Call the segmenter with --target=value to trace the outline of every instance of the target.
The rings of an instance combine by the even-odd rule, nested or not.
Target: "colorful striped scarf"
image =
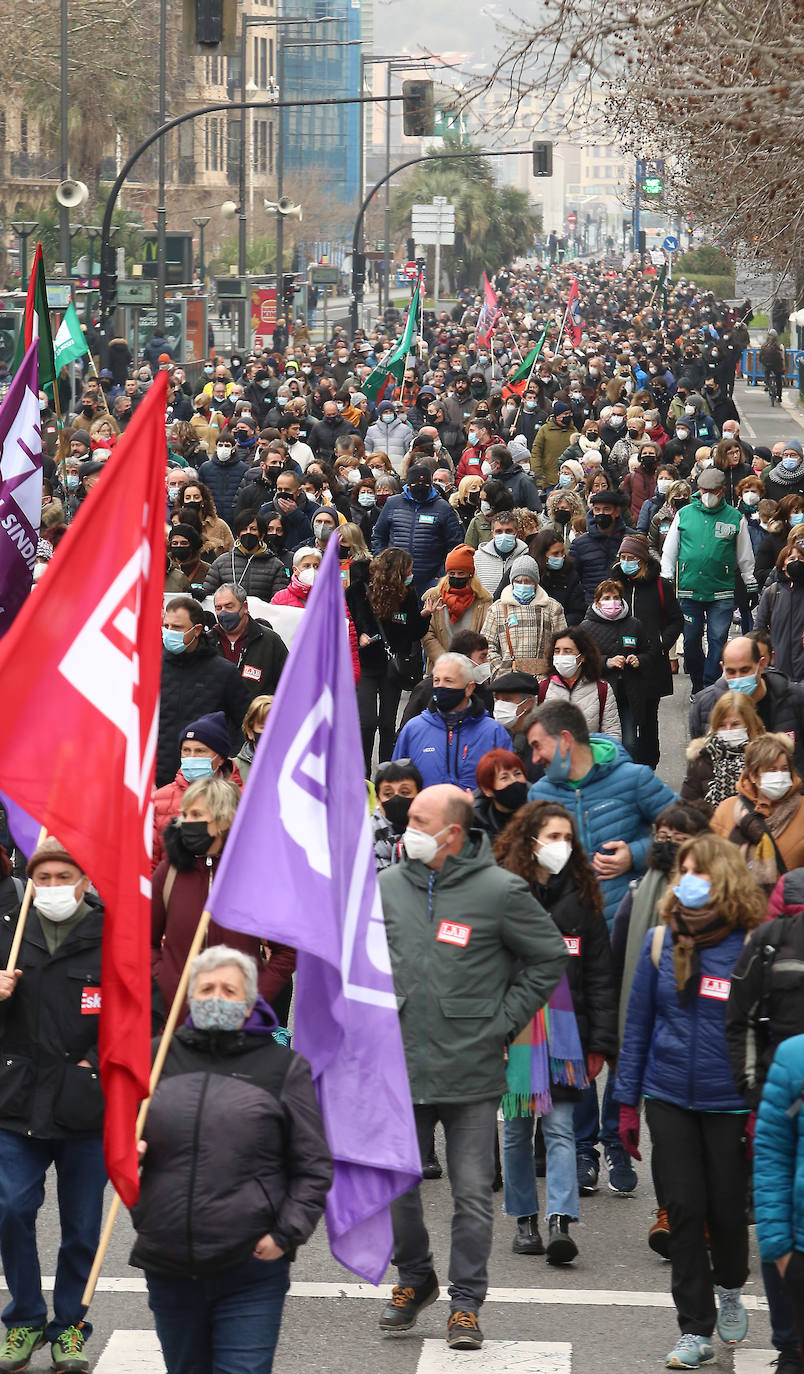
[[[506,1073],[508,1089],[501,1102],[503,1116],[508,1119],[531,1115],[541,1116],[552,1110],[551,1083],[582,1089],[588,1086],[588,1077],[567,977],[565,973],[550,997],[548,1002],[509,1046]]]

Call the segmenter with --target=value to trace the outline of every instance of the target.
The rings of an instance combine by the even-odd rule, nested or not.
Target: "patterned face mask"
[[[195,1028],[201,1030],[233,1031],[239,1029],[246,1018],[248,1007],[247,1001],[236,1001],[214,997],[210,998],[191,998],[189,1002],[190,1011]]]

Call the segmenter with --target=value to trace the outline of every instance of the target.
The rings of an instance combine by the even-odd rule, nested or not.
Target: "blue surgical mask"
[[[536,588],[530,583],[514,583],[512,586],[512,592],[515,600],[522,605],[527,605],[535,598]]]
[[[68,490],[76,490],[79,484],[79,478],[78,474],[68,474],[66,480],[66,486]]]
[[[404,586],[410,586],[413,582],[413,575],[411,572],[404,580]]]
[[[189,1007],[194,1027],[199,1030],[208,1031],[235,1031],[241,1027],[247,1016],[248,1004],[244,1001],[236,1001],[223,998],[191,998],[189,1000]]]
[[[538,403],[534,400],[527,400],[525,403],[525,410],[532,411],[536,409]]]
[[[728,690],[738,692],[749,695],[755,691],[757,686],[757,679],[755,674],[727,680],[727,684]]]
[[[568,780],[571,767],[571,749],[567,749],[566,753],[563,753],[560,738],[557,742],[553,758],[545,771],[545,775],[551,782],[556,783],[564,782]]]
[[[573,483],[573,478],[571,474],[567,473],[561,473],[559,476],[558,483],[559,487],[566,489],[571,487]]]
[[[620,567],[623,573],[627,576],[635,576],[639,570],[639,561],[635,559],[620,559]]]
[[[801,460],[790,457],[786,457],[782,459],[781,465],[784,470],[792,472],[798,468]]]
[[[558,556],[548,556],[547,560],[546,560],[548,568],[552,570],[559,570],[564,567],[565,559],[564,555]]]
[[[516,538],[513,534],[505,533],[494,536],[493,542],[497,552],[503,555],[509,554],[514,550],[516,543]]]
[[[477,443],[477,435],[476,431],[470,430],[467,435],[468,443],[473,446]]]
[[[162,637],[163,647],[170,652],[174,654],[180,654],[186,651],[187,646],[184,640],[184,632],[163,628],[162,631]]]
[[[793,512],[790,517],[790,524],[792,528],[804,522],[804,512]]]
[[[211,777],[213,773],[212,760],[208,757],[201,757],[195,756],[180,759],[180,771],[189,784],[204,777]]]
[[[692,910],[703,908],[708,902],[711,891],[711,883],[708,879],[687,871],[683,873],[678,883],[673,890],[681,905]]]

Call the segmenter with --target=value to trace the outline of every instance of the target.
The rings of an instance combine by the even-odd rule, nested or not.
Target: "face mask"
[[[358,496],[358,504],[367,508],[373,507],[375,503],[375,496],[370,490],[362,490]]]
[[[418,860],[426,864],[430,864],[436,856],[440,847],[437,841],[437,837],[442,831],[437,832],[435,836],[409,827],[404,832],[402,839],[408,858],[412,860]]]
[[[676,431],[676,435],[678,439],[683,442],[688,439],[690,431],[686,428],[678,427],[677,425]]]
[[[181,563],[188,561],[192,558],[193,552],[189,546],[181,546],[171,545],[169,550],[174,561]]]
[[[666,494],[672,484],[673,479],[665,478],[661,478],[657,480],[656,487],[658,493],[662,495]]]
[[[433,688],[432,699],[437,711],[441,713],[448,713],[457,709],[466,695],[466,687],[449,687],[443,686]]]
[[[564,566],[565,560],[564,555],[555,555],[553,556],[548,556],[546,562],[549,569],[556,571],[560,570]]]
[[[649,866],[663,873],[669,873],[673,866],[680,846],[678,841],[667,839],[653,841],[650,851],[649,860]]]
[[[737,747],[745,744],[748,740],[748,731],[743,727],[735,727],[735,728],[716,730],[716,735],[722,742],[728,746]]]
[[[449,573],[448,578],[450,587],[456,589],[464,589],[468,584],[470,579],[467,574]]]
[[[74,886],[64,885],[60,886],[40,887],[34,886],[34,903],[41,914],[48,920],[58,923],[68,920],[76,913],[81,901],[75,897]]]
[[[496,551],[504,556],[508,555],[514,550],[516,543],[516,538],[513,534],[507,533],[494,535],[493,541]]]
[[[232,453],[231,447],[220,444],[216,446],[216,454],[220,461],[225,463],[230,460]]]
[[[212,376],[215,369],[211,366],[205,366],[203,370],[206,376]]]
[[[187,757],[180,760],[180,770],[184,778],[190,783],[204,777],[211,777],[213,773],[212,760],[207,757]]]
[[[509,729],[513,727],[517,719],[518,711],[518,704],[502,699],[497,699],[495,703],[493,714],[495,720],[504,727]]]
[[[684,412],[686,415],[691,417],[695,415],[695,407],[692,405],[685,405]]]
[[[405,830],[412,798],[396,794],[390,797],[382,803],[382,808],[385,815],[395,833],[400,834]]]
[[[227,632],[234,631],[238,626],[240,622],[240,612],[228,611],[222,611],[217,614],[217,619],[218,623],[223,630]]]
[[[504,787],[494,789],[494,800],[497,805],[510,811],[515,811],[527,801],[528,783],[524,781],[514,781]]]
[[[625,423],[625,417],[621,415],[612,415],[610,418],[610,424],[613,428],[618,429],[622,428]]]
[[[68,474],[66,480],[66,485],[68,490],[76,490],[79,484],[79,476],[76,474]]]
[[[639,572],[640,564],[638,560],[634,559],[620,559],[620,567],[623,573],[627,576],[634,576]]]
[[[406,587],[411,585],[413,582],[413,574],[411,573],[404,578],[404,584]]]
[[[189,1005],[194,1027],[202,1031],[237,1031],[242,1025],[249,1010],[246,1001],[236,1001],[223,998],[209,997],[211,998],[189,998]]]
[[[187,648],[184,639],[184,632],[172,629],[162,628],[162,641],[165,649],[174,654],[182,654]]]
[[[566,679],[571,677],[575,672],[579,662],[579,658],[577,655],[563,654],[555,654],[553,657],[553,664],[555,669],[561,677]]]
[[[564,782],[568,779],[571,768],[571,748],[564,754],[559,739],[553,757],[546,770],[545,775],[552,783]]]
[[[418,482],[414,484],[409,484],[408,490],[415,501],[422,502],[426,500],[429,495],[430,490],[430,486],[422,482]]]
[[[692,910],[703,908],[707,903],[711,890],[711,885],[709,880],[693,873],[685,872],[673,890],[681,905]]]
[[[602,530],[606,530],[610,528],[614,521],[614,517],[608,513],[594,515],[594,520],[597,527]]]
[[[565,840],[546,843],[536,842],[534,849],[534,854],[537,863],[551,874],[555,875],[561,872],[568,862],[572,852],[571,845]]]
[[[177,501],[181,489],[176,487],[172,487],[168,489],[168,497],[171,502],[174,503]]]
[[[791,528],[796,526],[804,522],[804,512],[793,512],[790,517],[790,522]]]
[[[314,568],[306,568],[297,573],[299,582],[308,586],[312,586],[316,577],[318,569],[313,567]]]
[[[751,694],[756,690],[757,684],[757,677],[753,674],[735,678],[728,680],[728,690],[740,692],[747,695]]]
[[[491,513],[492,508],[489,502],[482,500],[480,502],[480,509],[483,514],[487,516]],[[475,495],[474,493],[470,493],[470,500],[473,495]]]
[[[718,492],[714,492],[704,491],[701,496],[702,505],[708,509],[715,509],[721,502],[722,498],[722,494]]]
[[[381,421],[386,424],[391,424],[396,417],[394,412],[389,411],[385,411],[380,418]]]
[[[745,506],[753,509],[758,505],[760,498],[759,494],[753,491],[749,491],[744,494],[742,499]]]
[[[529,400],[525,402],[525,409],[529,411],[534,411],[537,407],[537,401],[533,400]]]
[[[321,521],[313,523],[313,531],[318,543],[325,544],[333,532],[332,526],[326,521]]]
[[[611,620],[617,619],[622,609],[622,602],[613,598],[609,599],[602,599],[597,608],[604,617]]]
[[[770,800],[779,800],[788,794],[792,786],[792,778],[790,772],[786,770],[774,770],[760,773],[759,791]]]
[[[782,459],[781,465],[784,470],[791,472],[795,471],[798,468],[800,460],[792,457],[786,457]]]
[[[488,662],[480,664],[475,664],[474,677],[476,683],[481,684],[489,681],[491,673],[491,665]]]
[[[558,508],[554,510],[554,519],[556,523],[562,526],[566,526],[569,522],[571,518],[571,512],[564,509]]]
[[[257,548],[260,541],[260,535],[253,532],[245,531],[238,536],[238,541],[244,551],[250,552]]]
[[[470,430],[467,435],[468,444],[472,446],[476,445],[477,441],[477,432],[473,430]]]
[[[559,480],[558,485],[565,490],[573,485],[573,478],[570,474],[562,472],[559,476]]]
[[[804,563],[798,560],[792,560],[787,566],[785,570],[789,580],[793,585],[800,586],[804,585]]]
[[[259,384],[261,389],[265,390],[269,388],[270,384],[270,380],[262,380]],[[277,398],[280,405],[286,404],[286,398],[282,397],[283,398]]]
[[[519,604],[524,605],[530,604],[534,599],[536,592],[536,588],[530,583],[516,583],[512,585],[512,591],[514,598]]]
[[[206,821],[181,821],[181,835],[183,843],[189,852],[198,857],[207,854],[213,842],[213,837],[209,832]],[[185,762],[191,762],[194,760],[186,760]]]

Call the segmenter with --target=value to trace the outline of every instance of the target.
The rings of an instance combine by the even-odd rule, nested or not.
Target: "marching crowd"
[[[669,1263],[679,1331],[666,1366],[691,1370],[714,1359],[713,1333],[732,1345],[747,1335],[748,1216],[756,1222],[778,1374],[803,1374],[804,1302],[804,450],[797,436],[765,449],[744,439],[733,391],[750,317],[680,279],[667,302],[640,268],[577,263],[580,326],[564,316],[570,272],[529,267],[498,274],[499,319],[487,334],[473,295],[425,324],[401,377],[375,378],[402,325],[394,310],[373,329],[313,343],[303,321],[277,323],[271,350],[206,360],[193,387],[160,338],[138,369],[116,339],[75,403],[66,464],[46,459],[37,583],[92,483],[109,479],[103,469],[158,368],[168,368],[165,607],[154,821],[152,949],[155,1029],[170,1006],[287,659],[287,614],[303,614],[329,541],[337,541],[376,861],[425,1180],[448,1172],[453,1200],[447,1341],[454,1349],[479,1350],[497,1188],[517,1255],[563,1266],[579,1254],[571,1228],[603,1179],[619,1195],[636,1190],[643,1102],[657,1210],[646,1243]],[[132,1264],[142,1266],[169,1374],[269,1374],[293,1255],[321,1217],[332,1168],[306,1062],[286,1046],[295,951],[212,926],[146,1127]],[[102,905],[74,860],[51,838],[28,861],[35,905],[16,971],[0,975],[0,1250],[10,1293],[0,1371],[24,1371],[36,1347],[50,1341],[55,1369],[83,1374],[89,1332],[80,1297],[97,1238],[103,1189],[96,1037],[84,1001],[99,984]],[[383,1332],[408,1331],[440,1291],[418,1187],[392,1206],[398,1283],[378,1322]],[[682,671],[690,678],[690,740],[680,795],[663,781],[659,707]],[[34,1226],[49,1163],[58,1168],[62,1245],[49,1324],[39,1279]],[[0,935],[7,956],[22,888],[1,850]],[[440,1122],[447,1142],[443,1166],[433,1136]]]

